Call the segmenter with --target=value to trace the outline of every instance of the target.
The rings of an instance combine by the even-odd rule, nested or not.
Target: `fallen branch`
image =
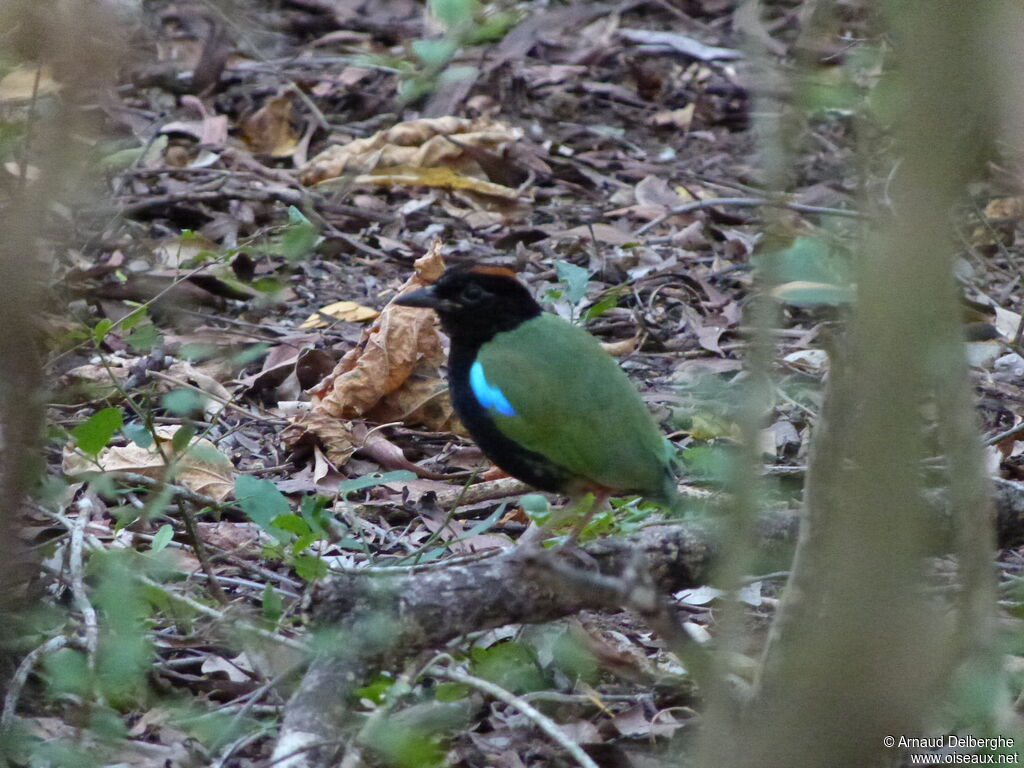
[[[353,691],[363,683],[371,670],[396,666],[401,660],[471,632],[517,623],[541,623],[572,615],[582,610],[628,606],[634,596],[609,589],[596,589],[585,576],[570,581],[542,565],[526,551],[515,548],[488,559],[449,567],[380,574],[348,573],[326,582],[315,594],[312,613],[318,625],[336,628],[338,635],[333,652],[314,660],[286,710],[273,764],[282,768],[311,768],[333,764],[335,745],[344,743],[341,733]],[[584,547],[597,569],[593,583],[620,578],[641,559],[652,584],[663,594],[707,584],[720,548],[714,524],[707,522],[650,527],[630,537],[599,540]],[[1024,484],[996,479],[996,505],[1000,547],[1024,543]],[[765,515],[759,522],[758,547],[763,551],[786,548],[795,542],[800,517],[789,512]],[[949,512],[943,510],[943,495],[937,492],[931,500],[936,512],[934,552],[946,551],[950,537]]]

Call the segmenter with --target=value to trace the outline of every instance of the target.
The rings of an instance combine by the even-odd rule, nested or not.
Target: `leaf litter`
[[[453,416],[443,377],[445,347],[431,314],[393,305],[394,297],[433,281],[447,263],[483,259],[516,267],[549,307],[586,326],[618,354],[695,472],[715,473],[716,454],[737,440],[728,402],[743,362],[753,262],[771,252],[763,241],[764,209],[741,202],[760,195],[749,126],[750,95],[729,25],[735,21],[731,3],[707,3],[697,10],[642,3],[531,8],[501,40],[460,50],[454,63],[478,67],[464,96],[444,95],[451,109],[439,115],[396,101],[406,46],[431,34],[418,4],[391,0],[378,3],[297,4],[287,12],[254,6],[257,26],[276,34],[275,50],[252,50],[239,27],[212,25],[194,6],[162,4],[167,12],[142,19],[157,59],[135,62],[105,111],[109,129],[133,159],[111,163],[111,203],[94,201],[84,215],[124,214],[111,234],[58,261],[74,328],[50,361],[57,388],[50,421],[70,430],[107,408],[142,404],[152,419],[153,446],[142,447],[117,425],[94,456],[67,445],[50,470],[69,479],[101,468],[176,484],[214,501],[231,500],[241,477],[253,477],[272,514],[256,522],[235,504],[196,508],[198,542],[191,539],[177,503],[149,512],[151,487],[68,484],[51,511],[26,528],[41,540],[64,531],[89,499],[86,535],[96,553],[118,545],[146,551],[166,524],[180,582],[151,597],[179,607],[154,613],[157,679],[177,693],[273,715],[283,700],[253,662],[202,608],[213,578],[236,607],[285,639],[303,635],[299,595],[326,572],[318,564],[363,567],[506,547],[524,524],[504,481],[494,479]],[[676,673],[673,659],[635,618],[621,612],[556,623],[551,631],[577,642],[601,662],[602,673],[589,678],[529,630],[478,643],[487,652],[524,642],[547,686],[565,696],[564,725],[579,739],[602,746],[627,764],[652,764],[660,754],[638,743],[666,743],[696,716],[679,688],[656,686]],[[1019,342],[1021,195],[993,179],[977,221],[967,230],[962,279],[974,298],[994,309],[996,358],[974,370],[990,435],[1021,422],[1024,397],[1010,342]],[[800,470],[829,359],[817,336],[844,300],[835,282],[796,268],[777,293],[784,319],[778,336],[775,403],[763,426],[765,464]],[[852,203],[854,135],[838,113],[816,115],[808,130],[818,139],[795,168],[794,201],[840,208]],[[555,760],[508,707],[494,706],[484,733],[463,729],[450,740],[449,764],[521,764],[527,754]],[[829,216],[794,212],[793,239],[824,255],[843,232]],[[60,82],[15,68],[0,84],[0,97],[19,102],[60,92]],[[993,447],[994,468],[1008,477],[1024,476],[1024,443],[1011,434]],[[179,746],[182,720],[142,712],[147,742]],[[795,12],[782,9],[765,37],[780,56],[797,24]],[[763,628],[779,581],[765,581],[749,604],[749,622]],[[684,609],[695,634],[714,628],[716,594]],[[256,738],[223,764],[251,765],[267,757],[268,740]],[[142,304],[153,333],[148,341],[120,323]],[[194,408],[170,409],[163,397],[181,389],[195,394]],[[578,296],[556,266],[561,261],[585,272]],[[34,727],[57,732],[66,724],[38,716]],[[495,481],[494,500],[470,493]],[[209,91],[181,94],[190,77]],[[225,748],[202,744],[208,760]],[[833,255],[813,259],[827,270]]]

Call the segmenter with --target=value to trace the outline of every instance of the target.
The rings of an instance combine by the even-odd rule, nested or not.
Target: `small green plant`
[[[610,309],[617,306],[626,289],[622,286],[615,286],[603,292],[597,300],[584,310],[582,306],[586,301],[586,293],[590,275],[584,268],[563,260],[556,260],[554,264],[559,285],[546,289],[543,299],[558,314],[573,323],[585,323],[602,315]]]
[[[453,61],[465,47],[502,39],[507,30],[520,18],[517,12],[495,10],[482,4],[477,0],[427,0],[431,15],[444,30],[439,37],[419,39],[409,44],[407,56],[372,56],[363,58],[365,64],[390,68],[399,74],[397,97],[400,103],[406,104],[432,92],[443,82],[469,79],[476,76],[476,67],[469,65],[452,65]]]
[[[264,554],[269,557],[285,561],[305,580],[312,581],[327,576],[327,564],[317,555],[306,551],[317,542],[337,539],[336,543],[339,547],[361,551],[365,549],[362,543],[349,536],[338,537],[327,511],[328,499],[321,496],[308,496],[303,499],[297,513],[293,512],[287,498],[268,480],[240,474],[235,481],[235,494],[238,504],[248,517],[276,541],[266,547]],[[343,497],[358,490],[385,483],[409,481],[415,478],[415,474],[404,469],[386,473],[376,473],[342,482],[339,486],[339,493]],[[268,607],[265,602],[264,611],[273,610],[273,606]]]

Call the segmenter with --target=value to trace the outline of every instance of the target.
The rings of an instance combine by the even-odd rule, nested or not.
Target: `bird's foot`
[[[566,540],[556,547],[554,551],[559,555],[574,560],[583,566],[585,570],[600,571],[599,565],[596,559],[592,556],[582,547],[578,543],[575,538],[570,536]]]

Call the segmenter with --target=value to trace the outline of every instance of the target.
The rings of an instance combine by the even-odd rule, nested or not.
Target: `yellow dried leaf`
[[[323,315],[347,322],[363,322],[377,318],[381,314],[377,310],[349,301],[338,301],[320,308],[317,313],[310,315],[299,327],[303,329],[320,328],[326,327],[330,324],[323,319]]]
[[[38,96],[55,92],[60,89],[61,85],[54,80],[48,67],[28,66],[20,66],[10,72],[0,80],[0,102],[21,101],[28,101],[32,99],[34,94]]]
[[[460,174],[447,167],[429,167],[423,168],[397,167],[385,170],[357,176],[355,182],[361,184],[373,184],[387,186],[397,186],[401,185],[439,187],[453,189],[467,190],[485,195],[507,199],[515,199],[519,196],[516,190],[488,181]]]
[[[311,185],[346,174],[361,174],[380,173],[392,168],[415,168],[448,167],[463,175],[486,181],[487,177],[467,148],[499,152],[522,137],[522,130],[484,118],[473,120],[448,116],[404,122],[369,137],[329,147],[308,162],[299,172],[302,183]]]
[[[684,131],[689,130],[694,114],[695,102],[692,102],[681,109],[667,110],[659,111],[649,118],[649,122],[655,126],[664,127],[674,127]]]
[[[1020,196],[1015,196],[1011,197],[995,198],[988,202],[985,209],[985,217],[988,219],[1018,219],[1024,217],[1024,197]]]
[[[288,96],[277,96],[270,99],[256,112],[245,120],[242,125],[243,138],[251,150],[256,153],[268,154],[273,157],[287,157],[292,155],[298,145],[299,135],[291,125],[292,103]]]
[[[444,357],[433,314],[414,308],[398,306],[392,302],[382,312],[376,323],[365,331],[359,345],[344,356],[332,373],[310,392],[314,410],[339,418],[351,419],[364,416],[385,397],[404,386],[415,370],[420,375],[434,376]],[[437,279],[444,268],[440,253],[440,241],[435,241],[429,252],[415,263],[415,273],[405,284],[398,295],[429,285]]]

